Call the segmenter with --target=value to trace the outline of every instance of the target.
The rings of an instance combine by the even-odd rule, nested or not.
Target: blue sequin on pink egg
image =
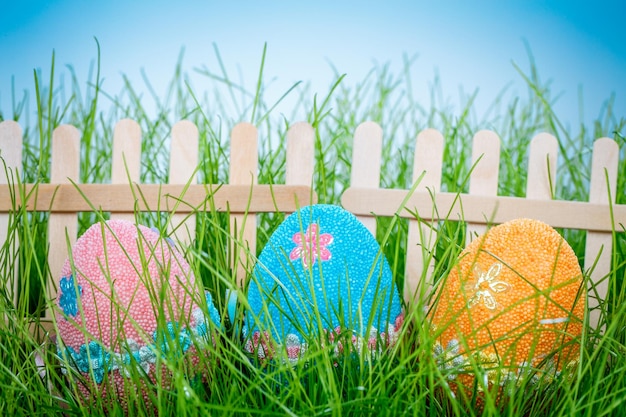
[[[60,292],[59,305],[64,314],[75,317],[78,313],[78,301],[82,295],[82,286],[75,283],[73,273],[68,276],[61,278],[59,282],[59,290]]]

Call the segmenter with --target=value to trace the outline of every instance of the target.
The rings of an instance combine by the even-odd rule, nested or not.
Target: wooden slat
[[[364,122],[357,127],[354,135],[351,174],[351,178],[350,183],[352,187],[378,189],[380,184],[380,176],[383,132],[380,126],[373,122]],[[376,237],[376,219],[370,216],[363,216],[358,218],[372,234]]]
[[[25,202],[28,211],[40,211],[58,213],[69,213],[96,210],[119,213],[132,213],[135,208],[141,211],[171,210],[178,202],[183,201],[176,209],[176,213],[189,213],[205,209],[205,203],[211,198],[218,211],[226,211],[228,205],[232,213],[259,212],[288,212],[297,210],[296,200],[301,204],[314,204],[317,198],[309,186],[291,185],[256,185],[251,189],[251,185],[208,185],[202,184],[190,185],[185,192],[186,185],[164,184],[84,184],[77,185],[68,184],[24,184],[24,194],[31,197]],[[12,205],[9,199],[9,186],[0,184],[0,213],[12,212]],[[18,195],[17,206],[23,204]]]
[[[583,229],[608,232],[612,230],[609,207],[605,204],[555,200],[549,201],[503,196],[481,196],[443,192],[435,195],[435,203],[439,216],[432,219],[429,214],[433,212],[433,200],[427,192],[414,192],[407,201],[406,207],[417,210],[424,220],[444,220],[459,221],[464,220],[478,224],[485,224],[485,219],[496,224],[522,217],[537,219],[558,228]],[[366,216],[372,213],[381,216],[390,216],[400,209],[403,201],[408,196],[409,190],[388,189],[374,190],[350,187],[342,196],[342,206],[356,215]],[[615,224],[626,224],[626,205],[614,205]],[[411,218],[412,214],[406,210],[401,210],[398,214],[402,217]]]
[[[18,123],[13,121],[5,121],[0,124],[0,156],[3,160],[5,165],[0,164],[0,184],[14,184],[21,180],[22,158],[22,130]],[[9,298],[17,305],[18,289],[18,281],[17,277],[18,265],[18,259],[13,259],[13,269],[5,271],[8,275],[6,282],[10,285],[7,289]],[[6,213],[0,213],[0,247],[4,246],[9,237],[9,233],[10,215]],[[12,239],[9,249],[9,257],[16,252],[18,243],[16,234]],[[11,205],[11,199],[8,195],[0,200]]]
[[[314,165],[314,131],[311,125],[305,122],[299,122],[290,127],[287,133],[286,172],[286,184],[291,185],[303,185],[312,187],[313,183]]]
[[[612,234],[610,229],[602,232],[592,230],[587,233],[586,241],[584,267],[586,271],[591,271],[591,278],[588,301],[590,326],[597,328],[600,318],[599,300],[606,300],[609,282],[608,274],[611,270],[612,244]],[[591,172],[589,202],[607,205],[615,202],[618,168],[619,148],[616,142],[608,138],[600,138],[595,141],[593,149]],[[626,225],[626,220],[615,217],[616,224]],[[606,213],[603,219],[610,223],[610,214]]]
[[[420,224],[417,220],[409,220],[408,231],[405,275],[404,296],[407,303],[422,303],[427,299],[432,289],[432,275],[435,264],[433,254],[437,239],[436,231],[429,222]],[[425,192],[429,190],[435,194],[440,191],[444,145],[443,135],[435,129],[426,129],[419,134],[417,138],[414,158],[413,177],[414,182],[421,178],[420,182],[416,189]],[[428,213],[430,217],[434,213]]]
[[[233,185],[240,185],[247,186],[249,190],[258,183],[258,154],[257,129],[250,123],[240,123],[235,126],[231,133],[231,146],[229,183]],[[248,255],[256,256],[256,235],[257,219],[253,211],[244,210],[230,216],[230,233],[234,238],[231,244],[231,266],[235,271],[238,283],[242,289],[247,272],[250,268],[252,261]]]
[[[496,196],[498,187],[499,162],[500,156],[500,141],[498,136],[493,131],[481,130],[475,134],[473,139],[472,160],[472,165],[473,169],[470,175],[469,194],[479,196]],[[492,213],[484,212],[485,218],[478,222],[474,221],[468,221],[466,233],[466,243],[469,244],[475,237],[484,233],[487,228],[486,223],[488,223]]]
[[[542,133],[537,135],[531,140],[529,148],[528,167],[526,194],[526,198],[534,199],[549,200],[553,199],[557,168],[558,142],[554,136],[546,133]]]
[[[169,184],[197,184],[197,180],[196,169],[198,165],[198,129],[191,121],[180,121],[173,126],[171,136],[169,179]],[[176,213],[171,216],[168,227],[174,238],[184,246],[189,245],[195,237],[196,233],[196,216],[180,213],[176,207]]]
[[[80,159],[80,132],[73,125],[61,125],[54,130],[52,140],[50,181],[60,184],[79,181]],[[49,216],[48,229],[48,242],[49,246],[48,263],[52,278],[56,284],[64,262],[68,255],[68,242],[70,247],[74,244],[77,238],[77,216],[76,211],[55,212]],[[56,286],[48,281],[48,296],[50,300],[56,300],[57,295]],[[46,309],[45,319],[52,318],[52,309]]]
[[[112,160],[112,165],[111,184],[127,184],[140,182],[141,139],[141,129],[137,122],[129,119],[123,119],[117,123],[114,129]],[[133,213],[113,213],[111,218],[135,222],[135,217]]]

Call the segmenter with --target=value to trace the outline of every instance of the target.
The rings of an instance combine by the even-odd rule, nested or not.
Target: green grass
[[[119,93],[103,90],[97,61],[84,84],[70,67],[63,72],[65,84],[60,84],[54,57],[48,74],[34,72],[35,110],[28,95],[14,99],[10,110],[0,109],[0,119],[18,120],[25,131],[23,183],[48,182],[50,175],[50,145],[53,128],[64,122],[75,125],[81,132],[81,183],[97,183],[109,181],[112,133],[115,122],[128,116],[139,123],[143,131],[141,181],[149,183],[167,182],[168,136],[173,123],[184,118],[195,122],[200,134],[199,182],[226,183],[228,178],[228,134],[236,122],[249,121],[259,128],[259,183],[283,182],[285,177],[285,143],[288,126],[305,119],[316,128],[314,187],[322,203],[339,204],[341,193],[349,184],[352,134],[358,124],[369,119],[381,123],[385,136],[381,187],[410,188],[414,139],[419,131],[429,126],[439,129],[445,137],[445,162],[442,183],[443,191],[466,191],[471,158],[470,139],[478,129],[494,129],[502,139],[499,194],[523,197],[526,177],[525,165],[529,139],[544,130],[557,136],[561,151],[555,194],[558,199],[587,200],[591,149],[594,137],[610,136],[620,143],[620,161],[626,161],[626,118],[613,113],[610,99],[591,126],[564,127],[552,110],[556,99],[549,83],[542,82],[531,58],[530,69],[518,71],[528,87],[525,95],[512,97],[504,90],[487,113],[478,116],[473,106],[476,94],[462,97],[454,105],[443,94],[440,80],[434,79],[428,97],[417,96],[411,74],[416,60],[405,56],[403,70],[395,74],[388,65],[377,65],[356,85],[348,85],[338,71],[327,92],[313,95],[307,83],[299,83],[285,91],[275,91],[263,72],[266,53],[262,54],[258,79],[251,90],[233,80],[215,47],[215,64],[189,73],[184,68],[182,54],[174,69],[172,80],[164,93],[156,93],[145,75],[142,89],[125,79],[124,88]],[[148,404],[129,389],[131,414],[142,415],[158,410],[165,415],[209,414],[240,415],[477,415],[472,397],[453,396],[431,353],[433,338],[420,310],[409,313],[400,344],[376,362],[358,356],[337,362],[320,344],[312,343],[305,360],[293,367],[286,365],[259,366],[243,352],[239,333],[246,292],[239,292],[240,311],[234,323],[227,323],[199,360],[207,375],[203,382],[193,379],[188,364],[176,358],[159,358],[172,372],[171,388],[155,383]],[[47,304],[40,287],[45,281],[58,280],[58,271],[50,271],[46,262],[47,214],[17,210],[10,223],[10,240],[0,251],[0,415],[116,415],[122,412],[114,399],[83,405],[71,377],[62,372],[52,341],[31,336],[29,321],[36,320]],[[589,329],[582,338],[581,361],[571,381],[564,378],[535,385],[526,384],[513,392],[505,403],[496,405],[488,393],[485,409],[487,415],[626,415],[626,239],[624,230],[616,230],[608,298],[603,305],[604,334]],[[223,290],[234,286],[235,278],[228,265],[228,218],[210,207],[198,214],[198,234],[194,245],[184,250],[197,278],[211,291],[223,318],[227,316]],[[403,282],[407,223],[399,219],[379,218],[378,237],[399,287]],[[465,231],[462,223],[441,221],[434,276],[443,278],[460,251]],[[262,248],[285,215],[272,213],[259,215],[258,249]],[[579,231],[562,230],[565,237],[583,262],[585,234]],[[161,213],[137,214],[140,221],[163,229],[169,219]],[[284,98],[295,99],[291,114],[278,114],[275,106]],[[99,218],[96,213],[80,214],[79,234]],[[620,164],[617,190],[626,190],[626,164]],[[18,302],[13,304],[13,267],[17,264]],[[40,353],[47,376],[41,379],[35,353]],[[140,374],[131,376],[131,385],[143,381]],[[626,204],[626,193],[616,195],[619,204]],[[280,98],[267,102],[269,94]]]

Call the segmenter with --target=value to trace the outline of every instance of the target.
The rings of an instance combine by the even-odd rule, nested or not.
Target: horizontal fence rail
[[[163,211],[179,213],[191,213],[206,209],[208,203],[215,207],[216,211],[236,213],[257,212],[294,212],[297,208],[297,202],[306,202],[310,200],[311,190],[309,186],[280,184],[274,185],[222,185],[200,184],[191,185],[159,184],[29,184],[22,186],[4,186],[0,188],[0,212],[9,213],[14,206],[23,207],[28,211],[63,213],[84,212],[95,210],[118,213],[133,213],[139,211]]]
[[[230,248],[232,262],[239,284],[243,284],[256,252],[256,213],[271,212],[293,213],[298,207],[317,202],[316,194],[312,189],[314,170],[314,129],[304,122],[293,124],[287,132],[286,184],[258,184],[258,131],[252,124],[243,123],[236,125],[231,132],[228,184],[197,184],[196,173],[199,161],[197,127],[189,121],[180,121],[172,127],[168,184],[140,184],[141,130],[136,122],[125,119],[114,127],[111,184],[79,184],[80,132],[73,126],[61,125],[53,132],[50,183],[21,184],[22,154],[22,130],[16,122],[0,122],[0,155],[6,165],[8,176],[0,172],[0,245],[6,241],[10,214],[17,206],[29,211],[49,212],[48,236],[68,236],[71,244],[77,239],[77,212],[99,210],[111,213],[111,217],[134,220],[134,213],[144,211],[172,212],[171,231],[178,241],[188,245],[195,235],[195,214],[208,209],[230,213]],[[466,222],[468,242],[490,226],[520,217],[528,217],[543,221],[554,227],[587,230],[584,269],[590,273],[592,286],[589,292],[590,324],[596,326],[599,320],[599,303],[606,298],[611,267],[612,233],[626,226],[626,205],[615,205],[619,150],[616,143],[607,137],[594,142],[588,202],[554,200],[552,191],[557,177],[558,142],[552,135],[542,133],[532,139],[529,150],[526,197],[497,196],[500,153],[500,138],[492,131],[478,131],[472,140],[472,164],[468,193],[441,192],[445,137],[434,129],[425,129],[416,138],[412,180],[415,185],[411,190],[380,189],[383,131],[377,123],[367,122],[358,126],[354,134],[351,181],[341,198],[342,206],[356,215],[372,233],[376,234],[376,216],[398,216],[408,219],[408,229],[404,296],[407,303],[421,305],[432,292],[433,253],[437,238],[437,221],[446,220]],[[67,254],[66,240],[49,239],[48,262],[52,275],[60,271]],[[11,296],[17,297],[17,268],[12,279]],[[56,299],[54,285],[48,285],[48,298]]]
[[[428,191],[415,191],[392,189],[380,189],[373,193],[367,188],[349,187],[342,196],[342,206],[357,216],[369,216],[373,214],[387,216],[396,214],[404,218],[414,219],[417,211],[421,220],[430,221],[449,220],[480,224],[497,224],[522,217],[526,217],[545,222],[556,228],[581,229],[600,232],[611,232],[618,224],[626,224],[626,207],[619,205],[610,206],[606,204],[552,200],[536,200],[519,197],[497,196],[484,196],[460,193],[442,192],[434,194]],[[405,209],[397,212],[404,203]],[[435,205],[437,210],[433,211]]]

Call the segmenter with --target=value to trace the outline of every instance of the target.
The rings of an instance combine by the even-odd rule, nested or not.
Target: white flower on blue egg
[[[73,274],[71,274],[67,277],[62,277],[59,282],[59,305],[65,315],[75,317],[78,313],[79,310],[78,305],[78,300],[82,295],[82,286],[75,283]]]

